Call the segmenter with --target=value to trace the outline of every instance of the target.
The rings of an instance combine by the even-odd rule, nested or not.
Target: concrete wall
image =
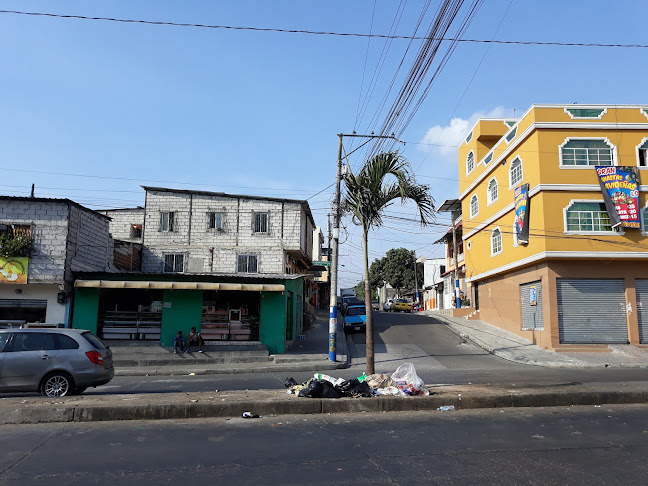
[[[185,253],[185,273],[237,273],[238,254],[258,254],[258,273],[269,274],[284,274],[285,250],[301,250],[304,256],[309,258],[312,251],[312,224],[306,217],[300,204],[213,195],[178,193],[180,192],[148,190],[147,194],[142,272],[162,272],[165,253]],[[268,232],[263,234],[252,231],[255,212],[268,212]],[[222,231],[208,228],[210,212],[224,212],[224,227]],[[175,212],[173,231],[160,231],[161,212]]]
[[[142,243],[143,238],[134,238],[131,231],[132,225],[136,224],[143,225],[144,221],[144,208],[133,208],[129,209],[125,209],[97,211],[108,216],[112,219],[109,224],[109,230],[112,236],[116,240],[120,240],[135,243]]]

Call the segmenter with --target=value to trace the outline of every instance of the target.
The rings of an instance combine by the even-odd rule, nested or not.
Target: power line
[[[619,44],[566,42],[550,41],[523,41],[483,39],[471,39],[451,37],[430,38],[430,37],[396,35],[356,33],[350,32],[317,31],[294,29],[264,28],[258,27],[216,25],[172,22],[131,19],[123,19],[107,17],[94,17],[78,15],[69,15],[38,12],[32,12],[8,10],[0,10],[0,14],[9,14],[87,20],[167,26],[216,29],[250,31],[318,35],[369,38],[404,39],[446,41],[469,43],[485,43],[509,45],[553,46],[570,47],[627,48],[648,48],[647,44]]]

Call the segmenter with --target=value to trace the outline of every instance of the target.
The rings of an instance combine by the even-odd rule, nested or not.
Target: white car
[[[393,303],[393,299],[388,299],[383,305],[383,310],[386,311],[390,311],[392,303]]]

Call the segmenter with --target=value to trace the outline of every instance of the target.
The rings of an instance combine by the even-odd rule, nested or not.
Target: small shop
[[[193,326],[200,331],[207,343],[244,342],[267,345],[271,353],[283,353],[288,343],[301,333],[303,322],[304,279],[301,275],[265,276],[211,276],[196,275],[84,273],[76,275],[72,322],[74,327],[89,329],[104,339],[159,342],[168,347],[179,330],[186,335]]]

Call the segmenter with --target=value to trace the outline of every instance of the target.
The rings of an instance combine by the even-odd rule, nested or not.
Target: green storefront
[[[280,276],[215,276],[172,274],[80,273],[76,275],[73,303],[72,327],[87,329],[105,339],[131,340],[160,342],[163,346],[171,346],[175,335],[181,330],[186,337],[192,327],[199,329],[208,343],[258,343],[267,345],[271,354],[284,354],[287,343],[296,339],[303,329],[303,310],[304,278],[298,275]]]

